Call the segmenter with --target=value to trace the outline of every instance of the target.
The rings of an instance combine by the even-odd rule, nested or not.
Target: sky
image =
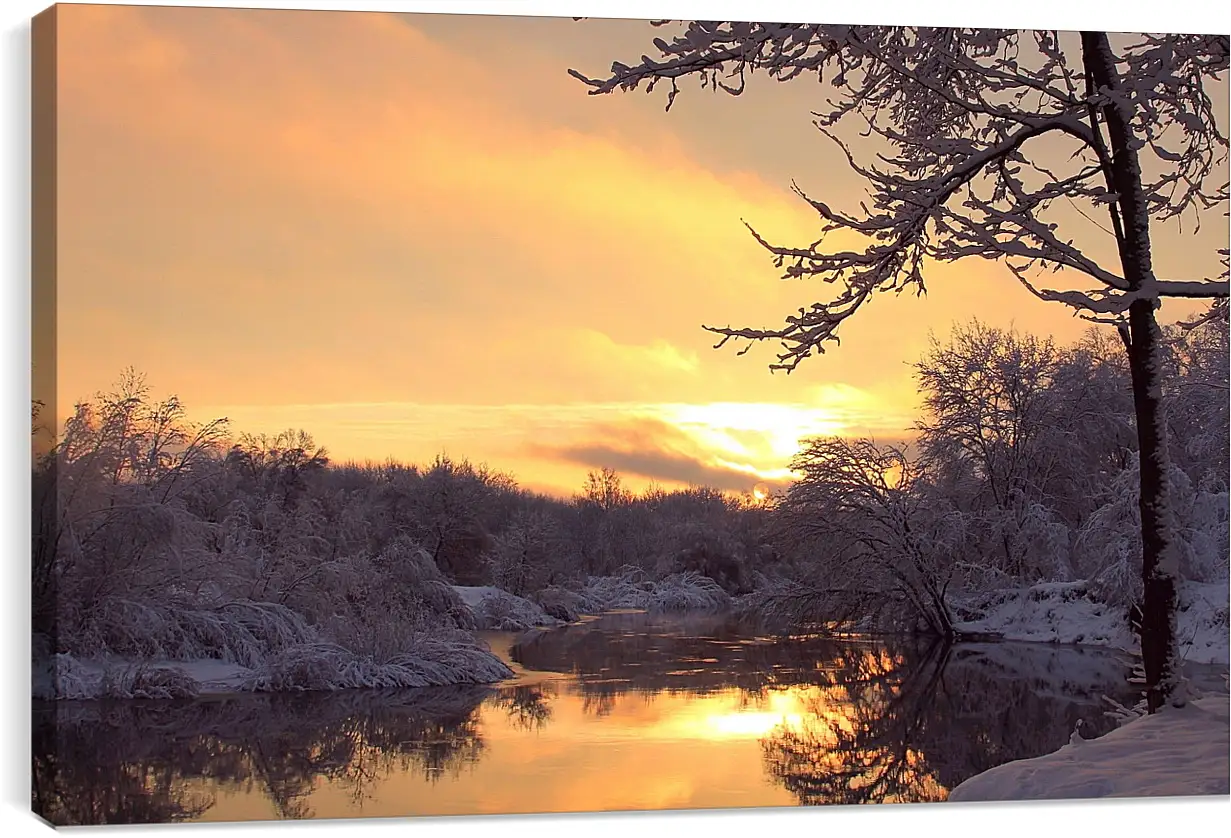
[[[927,298],[881,296],[843,329],[843,343],[789,375],[769,373],[775,346],[717,350],[701,325],[776,326],[788,312],[815,300],[816,283],[786,282],[743,226],[744,219],[770,240],[799,245],[815,239],[815,213],[791,193],[791,181],[834,204],[858,205],[861,187],[808,120],[821,95],[815,83],[756,81],[738,98],[686,86],[668,114],[662,92],[593,97],[566,70],[598,76],[615,60],[634,62],[660,33],[639,21],[167,7],[64,5],[58,32],[57,413],[113,383],[127,366],[144,373],[154,396],[177,394],[197,421],[226,416],[237,434],[308,430],[336,461],[427,461],[442,452],[513,473],[525,487],[564,496],[580,488],[588,470],[610,465],[632,486],[704,484],[736,492],[782,481],[801,437],[836,434],[894,440],[908,436],[919,406],[910,368],[930,339],[971,318],[1072,341],[1088,326],[1061,307],[1033,299],[1001,265],[972,260],[929,268]],[[1156,244],[1160,274],[1204,270],[1192,241],[1163,233]]]

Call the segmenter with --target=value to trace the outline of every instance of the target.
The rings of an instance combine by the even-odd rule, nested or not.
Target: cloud
[[[700,486],[726,491],[748,492],[759,483],[784,483],[763,478],[759,475],[705,463],[683,455],[651,450],[635,451],[596,444],[592,445],[540,450],[544,453],[592,468],[610,467],[621,473],[637,475],[648,479]]]
[[[675,484],[687,484],[740,492],[750,491],[757,483],[784,484],[783,469],[763,470],[750,463],[736,463],[717,456],[688,431],[658,418],[636,417],[612,422],[591,424],[584,429],[586,441],[555,444],[528,443],[525,450],[535,456],[575,463],[590,469],[609,467],[623,474]]]

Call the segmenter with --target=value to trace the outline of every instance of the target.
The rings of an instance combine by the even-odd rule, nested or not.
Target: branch
[[[1228,298],[1230,290],[1228,280],[1183,281],[1156,280],[1153,285],[1159,296],[1204,299],[1213,299]]]

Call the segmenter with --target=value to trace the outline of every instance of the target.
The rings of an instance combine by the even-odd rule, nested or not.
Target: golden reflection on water
[[[540,725],[520,725],[494,700],[485,701],[477,711],[478,732],[484,743],[482,757],[456,770],[397,770],[370,783],[360,801],[347,785],[319,779],[299,803],[317,817],[389,816],[797,806],[800,799],[764,770],[763,744],[771,735],[811,735],[813,745],[836,746],[834,731],[853,732],[856,722],[840,688],[806,685],[769,688],[756,695],[734,686],[699,694],[683,691],[629,691],[610,696],[599,709],[572,678],[558,676],[538,684],[550,706],[550,719]],[[279,817],[261,788],[213,788],[217,801],[200,820],[221,821]],[[930,799],[943,799],[945,790],[928,777],[915,780],[936,789]],[[847,756],[837,752],[821,759],[838,767]],[[533,681],[533,672],[516,679],[524,685]]]
[[[760,739],[779,726],[798,726],[816,697],[814,688],[794,687],[769,692],[762,701],[750,705],[743,690],[730,688],[703,695],[627,692],[616,697],[600,717],[570,683],[561,683],[551,699],[551,720],[538,729],[518,729],[501,709],[486,701],[479,710],[479,728],[486,745],[482,758],[453,775],[443,772],[432,782],[413,772],[397,772],[371,785],[368,799],[357,805],[347,789],[323,780],[302,800],[317,817],[385,816],[552,812],[799,805],[796,798],[769,778],[762,767]],[[277,817],[261,789],[243,791],[217,789],[216,804],[200,819],[218,821]]]
[[[35,788],[49,821],[67,823],[265,820],[275,818],[436,815],[749,807],[943,800],[954,783],[1006,761],[1037,756],[1063,745],[1077,718],[1098,729],[1103,695],[1114,691],[1125,669],[1114,656],[1042,646],[972,645],[953,651],[869,641],[754,637],[714,616],[710,622],[618,615],[537,634],[487,636],[493,651],[513,663],[516,677],[495,687],[466,686],[408,690],[220,697],[193,702],[58,702],[35,720]]]

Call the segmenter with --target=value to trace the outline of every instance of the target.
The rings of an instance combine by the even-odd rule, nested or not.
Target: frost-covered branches
[[[365,688],[369,689],[437,686],[461,683],[487,683],[511,677],[512,671],[496,657],[473,642],[445,641],[420,642],[403,651],[383,659],[359,655],[339,646],[321,643],[291,647],[271,657],[256,669],[243,684],[243,688],[254,691],[312,691]]]
[[[516,515],[504,533],[498,538],[487,559],[493,584],[521,597],[555,582],[564,573],[560,563],[562,537],[556,522],[543,513],[523,511]]]
[[[729,596],[713,579],[694,572],[676,573],[656,581],[638,568],[626,566],[613,576],[589,577],[578,590],[586,614],[616,609],[644,609],[650,611],[696,610],[713,610],[728,604]]]
[[[1141,36],[1116,42],[1122,84],[1109,88],[1090,64],[1090,45],[1058,32],[718,22],[690,22],[672,39],[655,38],[661,60],[644,56],[633,66],[615,62],[608,77],[593,80],[570,70],[597,95],[670,81],[669,109],[682,76],[696,75],[703,86],[741,94],[748,74],[761,72],[781,82],[809,75],[824,85],[825,106],[814,114],[816,127],[838,146],[849,165],[865,182],[872,200],[849,212],[795,190],[819,214],[819,240],[805,247],[773,245],[752,230],[788,278],[814,277],[835,285],[838,293],[789,317],[781,328],[706,327],[723,339],[778,340],[783,348],[772,368],[790,370],[838,336],[840,326],[878,292],[924,291],[924,264],[973,256],[1001,260],[1034,294],[1071,306],[1093,319],[1121,317],[1134,299],[1164,296],[1225,297],[1228,292],[1226,270],[1215,280],[1139,281],[1123,269],[1098,262],[1089,246],[1062,234],[1051,208],[1058,200],[1088,215],[1107,215],[1117,241],[1133,233],[1137,218],[1127,218],[1111,174],[1113,138],[1108,136],[1108,107],[1123,111],[1139,144],[1152,150],[1156,164],[1142,182],[1144,212],[1160,220],[1226,205],[1227,140],[1210,100],[1208,83],[1227,74],[1227,38],[1211,36]],[[1092,288],[1041,289],[1035,276],[1039,269],[1067,269],[1095,280]]]
[[[825,621],[858,619],[890,606],[892,599],[933,632],[950,635],[953,622],[945,596],[956,571],[953,556],[963,535],[955,510],[928,504],[921,489],[924,475],[921,463],[896,446],[883,446],[866,439],[826,438],[807,440],[791,467],[801,475],[779,508],[782,524],[792,536],[815,552],[812,588],[826,593],[817,620]]]

